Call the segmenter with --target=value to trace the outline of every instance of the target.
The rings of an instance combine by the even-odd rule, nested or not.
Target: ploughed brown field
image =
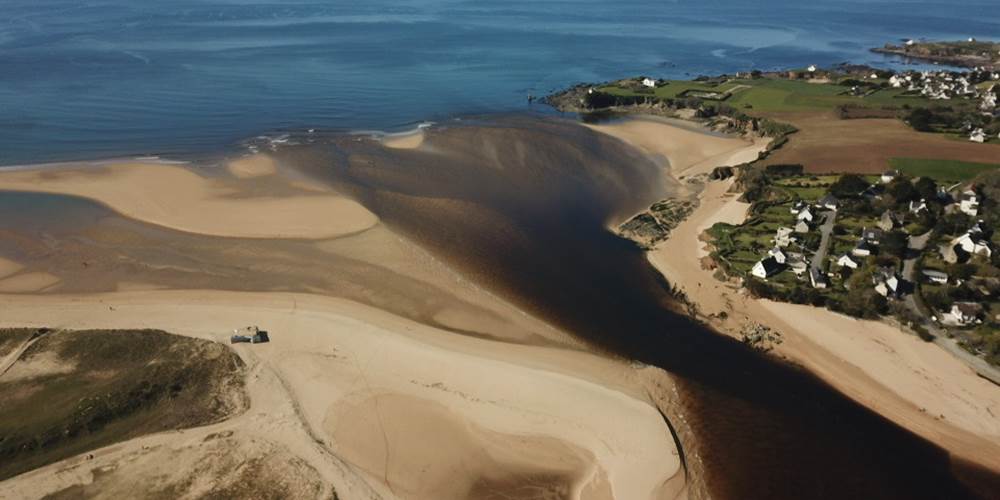
[[[995,163],[1000,157],[1000,145],[972,143],[938,134],[917,132],[898,119],[891,118],[840,119],[832,112],[772,113],[768,117],[792,124],[799,129],[785,145],[771,155],[763,164],[803,164],[806,172],[819,173],[841,172],[864,173],[880,173],[889,167],[889,159],[895,157],[941,159],[986,163]]]

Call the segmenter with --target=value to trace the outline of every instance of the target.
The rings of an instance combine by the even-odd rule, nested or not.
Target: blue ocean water
[[[255,135],[291,130],[392,129],[460,114],[527,109],[526,95],[542,95],[573,82],[605,80],[635,74],[669,77],[844,62],[896,65],[866,49],[903,38],[1000,38],[1000,13],[995,0],[904,1],[820,0],[806,2],[787,0],[634,0],[628,3],[599,0],[421,0],[346,2],[311,0],[3,0],[0,4],[0,165],[138,154],[173,155],[223,149]]]

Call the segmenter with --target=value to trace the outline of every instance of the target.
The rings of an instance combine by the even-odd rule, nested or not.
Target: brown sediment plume
[[[886,498],[968,497],[974,494],[954,476],[949,454],[847,398],[804,371],[750,351],[735,340],[718,335],[675,311],[668,286],[635,246],[607,232],[607,223],[649,205],[668,191],[657,165],[606,137],[565,122],[514,118],[473,126],[454,126],[428,134],[425,142],[433,151],[389,150],[373,142],[341,141],[325,150],[306,153],[298,158],[381,217],[389,226],[409,236],[515,302],[604,349],[665,369],[677,380],[681,413],[695,442],[683,443],[690,467],[703,478],[711,495],[721,498],[800,498],[804,493],[815,498],[871,497]]]

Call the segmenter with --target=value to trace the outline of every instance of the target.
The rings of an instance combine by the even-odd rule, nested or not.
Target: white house
[[[901,293],[901,280],[892,272],[886,272],[882,273],[878,273],[872,278],[875,282],[875,291],[885,297],[898,297]]]
[[[982,232],[974,231],[969,231],[952,241],[953,245],[962,248],[962,250],[971,255],[980,255],[990,259],[992,253],[988,239],[984,236]]]
[[[979,303],[965,302],[958,302],[953,304],[951,310],[948,314],[958,325],[968,325],[977,322],[979,316],[982,312],[982,307]]]
[[[800,276],[805,273],[809,269],[808,265],[801,255],[797,256],[788,255],[788,259],[789,259],[787,264],[789,268],[796,276]]]
[[[904,85],[905,80],[897,75],[892,75],[889,80],[889,84],[894,88],[900,88]]]
[[[839,205],[839,201],[836,197],[831,194],[827,194],[822,198],[818,201],[817,205],[822,208],[836,211]]]
[[[857,244],[851,251],[851,254],[858,257],[863,257],[870,256],[873,252],[874,246],[869,243],[865,240],[861,239]]]
[[[797,220],[801,221],[812,222],[814,217],[809,207],[804,207],[797,215]]]
[[[909,40],[906,40],[905,45],[909,47],[913,46],[917,43],[913,40],[911,39],[907,39]]]
[[[880,245],[880,240],[883,234],[882,230],[877,228],[870,228],[864,227],[862,231],[861,237],[864,241],[873,245]]]
[[[890,170],[882,173],[880,179],[882,183],[890,183],[899,176],[899,170]]]
[[[813,73],[817,71],[817,67],[814,65],[810,65],[807,69],[808,72]]]
[[[945,273],[940,271],[929,269],[925,269],[921,271],[922,274],[929,282],[939,284],[946,285],[948,282],[948,275]]]
[[[777,246],[768,251],[768,255],[776,260],[780,264],[786,264],[787,260],[788,260],[787,255],[783,252],[781,248]]]
[[[751,270],[752,275],[765,280],[769,277],[781,271],[781,264],[777,262],[777,260],[772,257],[768,257],[757,262]]]
[[[810,278],[810,282],[813,287],[819,289],[824,289],[828,287],[828,282],[826,276],[817,268],[810,268],[809,272]]]
[[[979,128],[972,131],[969,138],[970,141],[978,143],[985,143],[986,137],[984,130]]]
[[[774,240],[775,245],[781,247],[787,247],[791,242],[795,241],[795,238],[791,236],[793,232],[793,229],[785,227],[780,227],[776,229],[776,234]]]
[[[644,78],[641,82],[643,86],[650,88],[655,88],[656,86],[656,81],[649,78]]]
[[[922,212],[927,210],[926,200],[922,198],[918,201],[914,200],[910,201],[909,206],[909,211],[914,214],[918,214]]]
[[[961,194],[959,201],[959,208],[961,212],[971,216],[978,216],[978,211],[979,203],[977,195],[974,190],[967,190]]]
[[[804,203],[806,202],[800,200],[793,204],[791,208],[790,209],[790,213],[793,214],[798,214],[803,208],[807,207],[807,203]]]
[[[857,269],[860,265],[848,255],[844,254],[836,262],[839,267],[847,267],[851,269]]]

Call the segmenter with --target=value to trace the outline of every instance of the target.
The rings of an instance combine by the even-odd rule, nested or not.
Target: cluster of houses
[[[978,83],[1000,80],[1000,73],[986,71],[982,68],[977,68],[967,73],[935,72],[928,71],[918,72],[912,71],[891,75],[888,81],[889,85],[894,88],[903,88],[910,92],[917,92],[921,95],[933,100],[970,99],[979,99],[979,111],[990,116],[997,116],[1000,112],[998,105],[998,93],[1000,93],[1000,85],[994,83],[985,89],[979,88]],[[981,143],[986,142],[988,137],[985,131],[981,128],[971,128],[969,137],[970,141]]]
[[[760,260],[751,268],[751,275],[765,280],[786,269],[791,270],[797,277],[809,272],[810,283],[816,288],[826,288],[827,284],[826,277],[813,266],[811,269],[802,253],[789,252],[787,248],[798,240],[795,234],[805,234],[810,232],[818,218],[818,211],[823,209],[835,211],[839,205],[839,200],[830,194],[819,200],[814,206],[802,201],[796,202],[790,209],[791,214],[796,216],[796,224],[792,227],[778,227],[773,239],[774,247]]]

